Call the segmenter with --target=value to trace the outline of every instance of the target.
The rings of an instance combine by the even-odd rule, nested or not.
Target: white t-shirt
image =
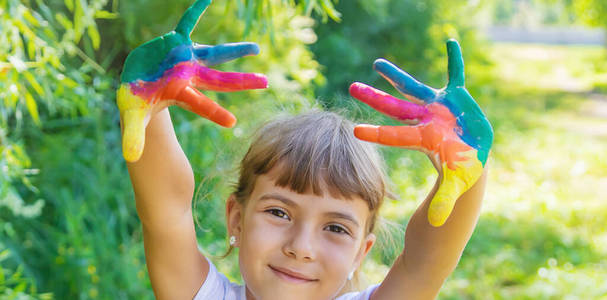
[[[193,300],[246,300],[246,291],[245,287],[231,282],[222,274],[218,272],[216,268],[211,261],[207,258],[210,268],[206,279],[201,287],[195,296]],[[373,291],[380,285],[376,284],[369,287],[363,291],[359,292],[352,292],[342,295],[334,300],[368,300]]]

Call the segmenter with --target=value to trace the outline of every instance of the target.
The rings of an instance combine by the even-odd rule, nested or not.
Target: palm
[[[255,43],[237,43],[212,46],[194,44],[190,38],[190,34],[204,10],[210,4],[210,0],[197,0],[184,14],[175,30],[149,41],[133,50],[126,59],[121,77],[121,85],[117,93],[117,101],[124,127],[123,140],[123,155],[127,161],[137,161],[143,151],[146,125],[152,114],[170,105],[175,104],[187,109],[222,126],[232,127],[237,119],[229,112],[203,94],[198,89],[228,92],[242,90],[263,88],[267,87],[267,79],[262,74],[227,72],[220,72],[207,67],[244,56],[257,54],[260,50]]]
[[[445,222],[458,198],[476,182],[482,173],[492,144],[493,132],[490,124],[474,100],[464,87],[464,78],[463,61],[458,43],[451,39],[447,44],[449,59],[449,82],[445,88],[437,90],[420,83],[408,74],[386,60],[380,59],[375,61],[374,68],[410,101],[403,101],[377,89],[360,83],[353,83],[349,90],[353,97],[366,103],[384,114],[413,126],[382,126],[360,125],[355,128],[355,135],[360,139],[381,144],[416,149],[427,153],[441,174],[441,184],[430,205],[428,219],[433,226],[440,226]]]

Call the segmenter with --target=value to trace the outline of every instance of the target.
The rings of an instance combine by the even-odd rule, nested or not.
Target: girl
[[[225,91],[266,87],[265,77],[258,74],[222,73],[206,68],[210,64],[258,52],[256,46],[249,44],[204,46],[188,44],[189,34],[208,2],[198,1],[185,13],[176,30],[161,38],[163,52],[148,51],[159,43],[155,39],[132,52],[165,55],[159,61],[164,70],[134,70],[128,66],[147,66],[132,54],[127,59],[117,100],[121,113],[125,156],[135,194],[137,211],[143,226],[146,262],[154,293],[158,299],[245,299],[249,300],[294,299],[434,299],[447,276],[454,269],[478,219],[486,178],[485,165],[492,138],[491,126],[463,86],[463,63],[457,42],[448,41],[449,65],[449,83],[445,89],[435,90],[420,83],[387,61],[377,60],[374,67],[412,102],[402,101],[363,84],[355,83],[350,90],[352,96],[393,117],[416,126],[380,127],[365,125],[354,126],[337,115],[318,111],[269,123],[259,131],[242,161],[238,186],[226,203],[226,217],[230,246],[239,248],[239,265],[244,284],[240,286],[229,282],[198,249],[191,207],[195,187],[193,171],[175,136],[167,106],[175,103],[228,128],[236,121],[231,114],[201,94],[195,87]],[[374,229],[378,211],[386,192],[381,160],[371,145],[358,139],[387,145],[420,150],[427,153],[439,172],[437,184],[411,218],[405,236],[405,247],[382,282],[361,291],[347,292],[356,271],[375,242]]]

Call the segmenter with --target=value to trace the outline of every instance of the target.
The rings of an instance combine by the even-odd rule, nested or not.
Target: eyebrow
[[[356,227],[360,227],[359,223],[350,215],[345,213],[337,212],[327,212],[326,215],[333,218],[338,218],[345,219],[353,223]]]
[[[289,206],[299,207],[299,205],[294,201],[290,199],[279,194],[272,193],[270,194],[265,194],[261,197],[259,199],[260,202],[265,200],[269,200],[273,199],[274,200],[278,200],[284,203]]]
[[[266,194],[259,198],[259,202],[266,200],[277,200],[289,206],[296,207],[300,206],[294,201],[286,197],[279,194],[272,193],[270,194]],[[360,227],[360,225],[356,219],[351,215],[343,212],[332,211],[324,214],[328,216],[334,218],[338,218],[347,220],[354,224],[355,226]]]

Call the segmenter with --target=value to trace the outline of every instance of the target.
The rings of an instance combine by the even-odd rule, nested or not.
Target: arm
[[[452,212],[445,224],[440,227],[431,226],[427,220],[428,207],[439,185],[439,180],[429,195],[412,216],[407,226],[405,237],[405,247],[402,254],[397,258],[381,286],[375,293],[371,299],[435,299],[445,280],[455,268],[468,241],[477,223],[485,188],[487,169],[474,185],[458,199]]]
[[[405,249],[395,262],[385,280],[373,295],[374,299],[434,299],[445,279],[455,268],[477,222],[486,180],[486,164],[493,137],[493,132],[490,124],[474,100],[464,87],[464,76],[463,61],[460,48],[456,41],[447,41],[449,82],[445,88],[437,90],[420,83],[408,74],[386,60],[377,59],[373,67],[410,101],[403,101],[388,94],[361,83],[353,83],[350,89],[352,96],[368,104],[377,110],[410,126],[382,126],[360,125],[355,128],[355,135],[360,139],[385,145],[417,150],[426,153],[439,173],[437,183],[427,198],[416,211],[409,222],[405,236]]]
[[[224,127],[232,127],[237,120],[232,114],[208,98],[198,90],[233,91],[264,88],[268,85],[265,76],[258,74],[223,72],[212,70],[209,66],[247,55],[253,55],[259,52],[258,45],[251,43],[240,43],[211,46],[193,44],[188,35],[211,0],[198,0],[186,12],[175,30],[145,43],[132,51],[126,59],[117,96],[117,101],[121,119],[123,150],[135,194],[137,211],[142,223],[147,267],[156,299],[192,299],[208,275],[209,265],[198,249],[191,207],[195,186],[192,169],[176,138],[167,107],[174,104],[191,111]]]
[[[195,185],[192,169],[176,138],[167,107],[152,117],[146,129],[146,147],[140,159],[136,162],[127,164],[135,195],[137,212],[142,223],[146,263],[153,289],[157,299],[191,299],[202,284],[209,270],[209,266],[203,255],[198,251],[191,207],[191,203]]]
[[[128,169],[136,200],[138,215],[143,224],[171,223],[170,216],[177,218],[188,213],[190,209],[195,186],[193,171],[175,135],[168,108],[164,108],[152,117],[146,129],[146,147],[140,159],[135,162],[127,162]],[[171,201],[151,201],[156,198],[167,198],[172,197]]]

